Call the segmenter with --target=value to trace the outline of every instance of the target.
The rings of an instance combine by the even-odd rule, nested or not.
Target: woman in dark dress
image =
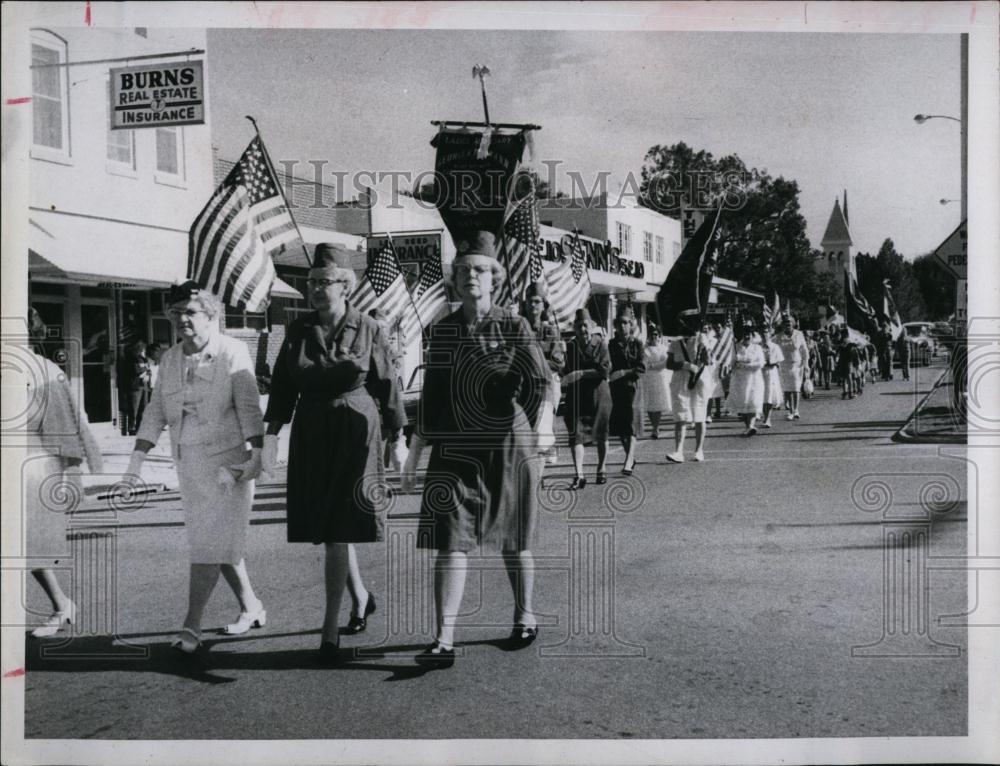
[[[539,345],[525,319],[492,305],[492,294],[504,273],[494,258],[479,253],[459,255],[452,264],[455,287],[463,306],[428,329],[425,375],[409,457],[403,475],[403,490],[412,488],[421,445],[427,443],[432,447],[422,499],[417,546],[437,550],[434,584],[437,634],[434,643],[416,658],[420,666],[446,668],[454,663],[454,627],[464,591],[468,553],[483,544],[501,548],[515,594],[514,626],[509,641],[513,649],[529,645],[537,635],[537,621],[530,605],[534,563],[528,548],[535,533],[540,461],[537,452],[539,418],[549,378]]]
[[[608,381],[611,365],[607,343],[585,308],[576,311],[574,323],[575,338],[567,345],[565,372],[562,379],[562,387],[566,389],[564,416],[575,468],[575,477],[569,489],[583,489],[587,484],[583,474],[584,446],[591,441],[596,442],[598,458],[596,484],[606,484],[605,466],[608,446],[608,424],[611,411],[611,398]]]
[[[634,471],[637,427],[636,423],[638,412],[634,405],[640,376],[645,372],[644,351],[641,341],[635,335],[635,317],[633,309],[627,305],[623,305],[615,321],[615,334],[608,346],[611,368],[609,383],[612,405],[609,423],[609,434],[619,437],[626,454],[622,470],[624,476],[631,476]]]
[[[398,451],[405,421],[402,402],[386,339],[375,320],[358,312],[347,300],[357,282],[348,260],[331,246],[318,245],[308,279],[309,298],[316,311],[297,319],[289,326],[275,365],[265,420],[268,424],[264,466],[273,463],[277,435],[283,424],[292,421],[287,478],[287,541],[326,544],[326,609],[319,657],[328,664],[339,662],[338,615],[349,572],[349,544],[382,541],[384,528],[384,473],[381,436],[383,420]],[[371,600],[366,599],[363,617],[370,613]]]

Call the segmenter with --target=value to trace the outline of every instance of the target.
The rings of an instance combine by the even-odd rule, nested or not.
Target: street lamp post
[[[945,115],[930,115],[918,114],[914,116],[915,123],[922,124],[931,119],[946,119],[962,123],[961,119]]]

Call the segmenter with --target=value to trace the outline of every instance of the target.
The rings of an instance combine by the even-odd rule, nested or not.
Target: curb
[[[950,378],[951,370],[949,366],[942,373],[932,388],[917,405],[904,424],[892,435],[891,440],[898,443],[915,444],[924,443],[947,444],[967,444],[967,432],[945,431],[932,434],[921,433],[914,427],[921,413],[933,395],[944,385],[951,384],[944,382],[946,378]]]

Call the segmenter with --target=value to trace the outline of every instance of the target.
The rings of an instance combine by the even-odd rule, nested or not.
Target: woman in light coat
[[[668,347],[660,342],[661,335],[659,330],[652,322],[647,329],[647,341],[644,351],[645,370],[640,381],[643,403],[651,424],[651,438],[658,439],[660,423],[663,413],[671,413],[669,391],[671,372],[666,367]]]
[[[242,609],[238,621],[225,629],[234,635],[265,624],[266,614],[249,581],[244,556],[255,480],[260,474],[264,427],[255,375],[247,347],[243,342],[220,334],[218,317],[222,307],[216,298],[190,281],[171,289],[169,312],[181,341],[163,353],[157,382],[137,437],[125,480],[136,484],[145,455],[157,442],[165,426],[170,426],[171,451],[177,469],[190,557],[190,574],[188,608],[183,627],[171,646],[190,655],[200,647],[202,614],[221,573],[236,595]]]

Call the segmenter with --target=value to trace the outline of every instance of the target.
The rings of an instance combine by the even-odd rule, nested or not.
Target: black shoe
[[[571,482],[569,489],[572,490],[581,490],[585,488],[587,482],[586,478],[582,477],[575,477]]]
[[[520,623],[516,623],[513,628],[508,640],[508,645],[513,649],[521,649],[525,648],[535,641],[538,636],[539,630],[538,626],[527,627]]]
[[[362,617],[352,612],[347,626],[343,632],[350,635],[356,634],[362,632],[366,629],[366,618],[376,611],[376,603],[373,594],[369,593]]]
[[[318,655],[320,663],[327,667],[336,667],[344,663],[340,653],[339,643],[330,641],[323,641],[319,649]]]
[[[434,642],[423,651],[415,657],[415,663],[421,666],[432,669],[446,669],[453,666],[455,658],[455,653],[454,649],[445,649],[438,642]]]
[[[633,475],[634,471],[634,465],[633,468],[622,468],[621,473],[624,476],[629,477]]]
[[[605,473],[601,472],[596,474],[595,484],[602,485],[607,483],[607,479]]]

